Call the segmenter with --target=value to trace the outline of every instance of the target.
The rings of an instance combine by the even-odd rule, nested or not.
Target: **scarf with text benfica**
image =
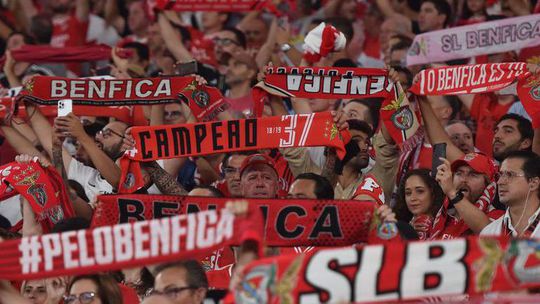
[[[278,116],[253,119],[232,120],[180,125],[169,125],[146,127],[133,127],[131,133],[135,141],[135,148],[126,152],[121,160],[122,176],[119,190],[123,193],[131,193],[139,189],[143,184],[139,161],[150,161],[160,159],[195,156],[236,151],[297,147],[326,146],[336,148],[339,157],[343,158],[345,154],[345,145],[350,139],[349,131],[339,131],[336,126],[330,113],[320,113]]]
[[[343,246],[368,241],[370,225],[372,223],[374,204],[370,202],[352,201],[335,201],[295,199],[241,199],[248,201],[250,205],[262,211],[265,232],[264,237],[266,245],[283,247],[304,246]],[[222,209],[229,198],[200,197],[156,195],[100,195],[92,221],[92,227],[148,220],[174,215],[185,214],[207,210]]]
[[[58,276],[93,273],[175,261],[184,258],[192,258],[206,255],[219,248],[231,245],[240,245],[243,241],[252,240],[260,244],[261,226],[258,212],[250,212],[245,216],[237,217],[226,209],[218,211],[213,210],[147,221],[58,233],[27,237],[0,243],[0,279],[15,280],[24,280]]]
[[[540,75],[532,75],[527,69],[527,63],[518,62],[516,63],[503,63],[483,64],[443,67],[423,70],[419,74],[419,80],[412,87],[410,91],[418,95],[439,95],[472,94],[490,92],[502,89],[517,81],[517,93],[519,98],[527,112],[531,117],[535,128],[540,126]]]
[[[179,102],[185,102],[189,107],[197,120],[204,121],[213,119],[224,105],[224,98],[216,87],[199,86],[194,77],[173,77],[151,78],[119,79],[77,79],[43,76],[37,76],[30,79],[24,86],[17,99],[25,99],[43,105],[56,105],[59,99],[72,99],[74,104],[83,105],[100,106],[145,105]]]
[[[401,148],[406,150],[415,145],[422,137],[418,135],[420,124],[418,118],[411,109],[409,101],[399,85],[396,90],[394,85],[387,77],[388,71],[383,69],[357,68],[313,67],[268,67],[266,73],[264,81],[260,82],[253,88],[252,92],[254,103],[254,112],[256,116],[261,116],[264,105],[268,100],[268,95],[291,98],[324,99],[346,99],[383,98],[381,117],[390,135]]]
[[[28,201],[34,212],[36,219],[41,225],[44,232],[50,231],[55,224],[66,218],[73,217],[75,214],[73,210],[61,177],[53,167],[43,167],[38,163],[33,161],[28,163],[21,163],[13,162],[0,167],[0,202],[5,199],[17,194],[21,195]]]
[[[244,268],[242,281],[234,291],[234,303],[287,303],[388,302],[394,300],[419,300],[425,298],[465,295],[476,295],[494,291],[514,290],[520,288],[540,286],[540,259],[539,252],[540,244],[539,240],[511,240],[503,238],[486,238],[470,237],[459,239],[442,241],[408,242],[395,241],[381,245],[318,250],[296,255],[283,255],[255,261]]]

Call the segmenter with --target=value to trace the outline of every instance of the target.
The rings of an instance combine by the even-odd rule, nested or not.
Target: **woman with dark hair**
[[[75,303],[88,304],[122,304],[123,302],[121,292],[117,282],[110,275],[100,274],[95,274],[91,275],[82,275],[74,277],[68,287],[69,294],[64,297],[64,304],[71,304]]]
[[[426,169],[416,169],[410,171],[405,175],[401,184],[398,190],[398,194],[394,211],[398,220],[402,221],[409,222],[417,232],[421,241],[427,238],[434,218],[437,212],[440,208],[443,202],[445,196],[443,191],[436,180],[430,176],[430,170]]]

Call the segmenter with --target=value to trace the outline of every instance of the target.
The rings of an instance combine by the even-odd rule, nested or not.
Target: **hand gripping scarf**
[[[260,219],[257,212],[250,212],[245,216],[237,217],[225,209],[218,211],[213,210],[140,222],[82,230],[27,237],[0,243],[0,279],[15,280],[25,280],[67,275],[86,274],[175,261],[184,258],[193,258],[204,256],[221,247],[232,245],[238,245],[247,240],[260,241]]]
[[[345,154],[344,145],[351,139],[348,131],[339,131],[336,126],[330,113],[314,113],[310,114],[289,115],[249,119],[220,121],[192,124],[143,127],[133,127],[131,132],[135,141],[135,148],[126,152],[121,160],[122,176],[119,190],[123,193],[132,193],[142,186],[142,178],[139,161],[147,161],[180,157],[197,156],[236,151],[297,147],[326,146],[336,148],[338,156],[342,159]]]
[[[21,163],[13,162],[0,167],[0,195],[2,199],[10,197],[17,193],[21,195],[28,201],[34,212],[36,219],[41,225],[44,232],[50,231],[54,225],[65,218],[73,217],[75,215],[61,177],[53,167],[42,167],[38,162]]]
[[[207,121],[214,118],[224,105],[223,97],[217,88],[206,86],[199,86],[194,77],[174,77],[152,78],[120,79],[77,79],[43,76],[37,76],[30,79],[25,85],[18,97],[43,105],[56,105],[59,99],[72,99],[74,104],[97,106],[146,105],[180,102],[185,102],[189,107],[197,120]]]
[[[18,62],[43,63],[59,63],[80,62],[89,61],[108,60],[111,56],[111,47],[103,44],[99,44],[95,45],[78,46],[64,47],[54,47],[47,45],[24,45],[17,49],[11,51],[12,57]],[[117,54],[122,58],[130,57],[132,52],[129,50],[123,50]],[[4,55],[0,60],[0,65],[3,66],[6,59]]]
[[[442,95],[469,94],[490,92],[502,89],[517,81],[517,92],[520,100],[533,121],[534,128],[540,127],[540,75],[532,75],[527,69],[527,64],[520,62],[516,63],[499,63],[487,64],[465,65],[427,69],[420,72],[419,77],[419,81],[413,85],[410,91],[418,95]]]
[[[261,115],[265,103],[268,99],[268,94],[283,97],[294,98],[323,99],[347,99],[380,98],[384,99],[381,112],[384,123],[391,136],[402,149],[408,149],[418,143],[421,138],[418,132],[421,132],[420,123],[402,89],[398,85],[397,94],[393,84],[387,77],[388,71],[382,69],[318,67],[269,67],[264,81],[260,82],[253,88],[254,112],[257,116]]]
[[[264,230],[264,238],[266,245],[283,247],[304,246],[343,246],[368,241],[374,206],[373,202],[349,201],[338,201],[287,199],[241,199],[247,201],[250,205],[262,211]],[[224,198],[156,195],[100,195],[98,199],[98,204],[92,220],[92,227],[96,227],[148,220],[174,215],[183,215],[204,210],[222,209],[230,198]]]
[[[499,53],[521,49],[538,45],[540,44],[540,14],[530,15],[485,22],[424,33],[415,36],[413,43],[408,52],[406,60],[408,66],[436,62],[442,62],[455,59],[476,57],[475,56]]]
[[[537,254],[540,243],[536,240],[510,240],[503,238],[486,238],[471,237],[454,240],[422,242],[392,242],[381,245],[369,245],[361,247],[347,247],[335,249],[325,249],[297,255],[283,255],[254,261],[244,269],[242,281],[234,291],[234,303],[338,303],[387,302],[401,300],[418,300],[426,298],[465,295],[477,295],[494,291],[514,290],[520,288],[540,286],[540,259]]]

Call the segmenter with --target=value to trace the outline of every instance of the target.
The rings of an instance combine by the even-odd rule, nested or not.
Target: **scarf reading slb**
[[[56,105],[59,99],[72,99],[74,104],[82,105],[103,106],[138,105],[146,105],[179,102],[185,102],[199,121],[205,121],[209,117],[214,117],[224,103],[223,97],[217,88],[199,85],[194,77],[173,77],[151,78],[119,79],[77,79],[43,76],[36,76],[26,83],[18,97],[43,105]]]
[[[337,205],[335,201],[289,199],[241,199],[249,201],[249,205],[261,210],[264,218],[265,240],[266,245],[283,247],[304,246],[343,246],[368,241],[369,232],[374,206],[372,202],[348,201],[340,201]],[[98,198],[98,204],[92,220],[92,227],[148,220],[167,216],[197,212],[201,210],[222,209],[229,198],[167,196],[163,195],[103,195]]]
[[[234,292],[234,303],[334,303],[389,302],[395,300],[408,300],[459,295],[476,295],[494,291],[514,290],[518,288],[540,286],[540,259],[538,255],[539,242],[532,240],[510,240],[502,238],[485,238],[472,237],[454,240],[423,242],[391,242],[384,245],[373,245],[322,250],[296,255],[282,255],[253,262],[245,268],[242,281]]]
[[[132,193],[142,186],[139,161],[150,161],[160,159],[195,156],[237,151],[298,147],[326,146],[335,148],[339,157],[343,158],[345,154],[345,145],[350,139],[349,131],[339,131],[336,126],[330,113],[320,113],[278,116],[250,119],[220,121],[192,124],[143,127],[133,127],[131,132],[135,142],[134,150],[127,151],[121,160],[122,174],[120,185],[121,193]],[[129,173],[133,174],[135,179],[131,178],[126,179]]]
[[[0,167],[0,196],[3,199],[12,196],[17,193],[21,195],[28,201],[34,212],[36,219],[41,225],[44,232],[50,231],[54,225],[65,218],[73,217],[75,215],[70,202],[62,179],[55,169],[51,167],[44,168],[38,163],[33,161],[28,163],[21,163],[13,162]]]
[[[93,273],[175,261],[185,258],[193,258],[204,255],[224,246],[239,245],[246,240],[260,241],[260,219],[256,213],[243,217],[237,217],[225,209],[218,211],[214,210],[147,221],[82,230],[27,237],[0,243],[0,279],[23,280],[57,276]]]
[[[416,35],[412,45],[408,52],[406,61],[408,66],[436,62],[443,62],[455,59],[469,58],[481,55],[500,53],[521,49],[538,45],[540,44],[540,14],[511,18],[507,18],[499,20],[457,27]]]

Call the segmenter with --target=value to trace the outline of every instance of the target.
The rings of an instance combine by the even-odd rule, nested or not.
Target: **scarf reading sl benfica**
[[[284,255],[256,261],[246,266],[242,281],[234,292],[234,303],[289,303],[386,302],[394,300],[407,300],[468,294],[472,295],[495,291],[514,290],[521,287],[540,286],[540,260],[538,253],[540,242],[532,240],[510,240],[502,238],[486,238],[471,237],[461,239],[425,242],[391,242],[384,245],[370,245],[362,247],[348,247],[322,250],[296,255]]]
[[[253,240],[260,244],[260,220],[257,213],[249,213],[244,217],[237,217],[225,209],[218,211],[213,210],[147,221],[82,230],[27,237],[0,243],[0,279],[17,280],[24,280],[66,275],[84,274],[128,268],[139,266],[169,262],[185,258],[192,258],[205,255],[219,248],[230,245],[239,245],[246,240]]]
[[[44,232],[50,231],[54,225],[65,218],[73,217],[75,215],[70,202],[64,185],[62,179],[53,167],[42,167],[39,163],[35,162],[23,163],[13,162],[0,167],[0,199],[2,200],[18,193],[24,197],[29,203],[35,214],[36,219],[41,225]]]
[[[264,218],[265,240],[266,245],[283,247],[304,246],[343,246],[368,241],[370,227],[374,206],[373,202],[347,201],[304,200],[296,199],[241,199],[248,201],[249,205],[261,210]],[[92,220],[92,227],[148,220],[167,216],[197,212],[201,210],[222,209],[229,198],[167,196],[163,195],[101,195]]]
[[[330,113],[320,113],[278,116],[250,119],[220,121],[192,124],[143,127],[133,127],[131,132],[135,142],[134,149],[126,152],[121,160],[122,176],[120,183],[120,192],[125,193],[132,193],[142,186],[142,180],[139,163],[133,161],[147,161],[180,157],[197,156],[235,151],[298,147],[326,146],[335,148],[339,157],[343,158],[346,152],[344,146],[350,139],[349,131],[339,131],[336,126]],[[129,173],[134,175],[127,179]]]
[[[189,107],[197,120],[202,121],[215,117],[225,102],[218,88],[198,85],[194,77],[137,78],[133,79],[77,79],[43,76],[37,76],[30,79],[25,85],[18,97],[43,105],[56,105],[59,99],[72,99],[74,104],[82,105],[103,106],[136,105],[146,105],[179,102],[185,102]]]

